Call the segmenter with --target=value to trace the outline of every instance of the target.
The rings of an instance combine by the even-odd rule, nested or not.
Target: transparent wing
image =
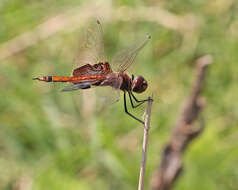
[[[117,71],[124,71],[126,70],[133,64],[136,57],[139,52],[147,43],[150,40],[151,36],[149,35],[147,35],[146,38],[140,41],[140,40],[133,45],[122,50],[117,53],[112,60],[112,67]]]
[[[120,94],[119,90],[112,89],[111,87],[105,87],[107,88],[102,87],[98,87],[96,88],[90,89],[82,91],[83,97],[84,98],[83,101],[84,101],[86,105],[94,104],[93,109],[95,112],[96,110],[97,115],[102,115],[106,113],[105,111],[109,109],[112,105],[114,108],[114,104],[119,101],[120,95]],[[107,96],[107,94],[110,94],[110,96]]]
[[[119,101],[120,97],[120,90],[118,89],[113,88],[109,86],[106,86],[102,87],[97,87],[97,89],[95,89],[95,91],[97,99],[97,103],[100,105],[108,105],[113,104]]]
[[[97,103],[102,106],[103,105],[108,105],[113,104],[119,101],[120,97],[120,90],[118,89],[113,88],[109,86],[102,86],[104,87],[96,86],[91,86],[91,83],[76,83],[78,84],[73,84],[67,85],[63,90],[62,88],[61,92],[66,92],[78,90],[82,89],[93,88],[96,96]],[[97,88],[94,88],[95,87]]]
[[[117,75],[113,73],[111,73],[107,75],[107,79],[103,81],[102,85],[103,85],[102,87],[98,87],[96,92],[99,98],[98,97],[99,102],[103,102],[105,104],[111,104],[116,102],[119,101],[120,97],[120,88],[123,81],[123,79]],[[107,86],[104,86],[105,85]]]
[[[83,41],[79,48],[75,58],[75,64],[79,65],[90,64],[94,64],[105,61],[104,51],[104,47],[103,32],[101,24],[99,20],[93,19],[93,20],[89,25],[87,28],[88,28],[85,33],[84,39],[81,41]]]

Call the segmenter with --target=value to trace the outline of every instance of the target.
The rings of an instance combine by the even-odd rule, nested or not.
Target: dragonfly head
[[[137,93],[141,93],[145,91],[147,89],[148,85],[147,81],[141,76],[136,76],[138,77],[133,78],[135,77],[132,77],[132,91]]]

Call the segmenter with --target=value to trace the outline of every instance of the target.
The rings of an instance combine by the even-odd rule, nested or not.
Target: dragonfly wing
[[[110,65],[107,63],[98,63],[93,65],[87,64],[73,70],[73,76],[82,76],[99,75],[105,75],[111,73],[112,73],[112,71]]]
[[[80,89],[86,89],[91,87],[91,83],[89,82],[85,82],[81,83],[73,84],[66,86],[63,90],[62,88],[62,92],[73,91]]]
[[[99,105],[102,104],[100,105],[104,104],[102,105],[108,105],[113,104],[119,101],[120,97],[120,90],[118,89],[113,88],[109,86],[106,86],[102,87],[98,87],[95,91],[97,97],[97,101]]]
[[[100,86],[93,90],[95,90],[95,91],[97,103],[102,106],[103,105],[108,105],[118,102],[120,98],[120,90],[118,89],[113,88],[109,86],[105,86],[101,87]],[[72,84],[65,87],[61,92],[75,91],[76,90],[83,89],[87,89],[93,87],[97,87],[95,86],[91,86],[93,85],[89,82],[86,82],[82,83]]]
[[[123,81],[123,79],[116,74],[113,73],[109,73],[104,81],[101,83],[102,87],[97,88],[97,90],[96,92],[99,98],[98,99],[100,103],[108,104],[112,104],[118,101],[119,101],[120,97],[120,88]]]
[[[140,41],[140,40],[131,46],[124,49],[120,51],[116,54],[112,60],[112,67],[117,71],[124,71],[126,70],[133,64],[136,57],[139,52],[147,43],[150,40],[151,36],[147,35],[146,38]]]
[[[79,65],[90,64],[94,64],[100,62],[104,62],[105,60],[104,51],[104,47],[103,32],[101,24],[99,20],[93,19],[93,20],[89,25],[87,30],[86,30],[84,38],[85,42],[81,45],[80,46],[75,59],[75,64]]]
[[[91,73],[90,72],[92,66],[89,64],[85,64],[87,65],[84,65],[73,70],[73,74],[71,75],[76,76],[87,76]]]

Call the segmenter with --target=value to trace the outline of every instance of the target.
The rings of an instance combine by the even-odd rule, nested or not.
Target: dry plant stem
[[[153,99],[149,97],[149,101],[148,101],[146,110],[145,114],[145,118],[144,133],[143,139],[142,156],[142,160],[140,170],[139,182],[138,186],[138,190],[143,190],[144,186],[144,180],[146,164],[146,160],[147,148],[149,135],[150,123],[151,111]]]
[[[192,88],[191,93],[185,101],[185,103],[181,110],[180,114],[175,125],[169,142],[164,149],[162,156],[162,160],[158,169],[155,173],[152,178],[151,185],[153,190],[167,190],[171,189],[173,184],[174,184],[181,172],[183,168],[182,161],[182,156],[189,143],[201,133],[203,129],[203,125],[199,128],[194,128],[194,123],[197,119],[199,114],[204,106],[205,102],[204,99],[199,96],[201,91],[206,74],[206,69],[208,65],[212,62],[212,57],[208,55],[202,57],[197,60],[197,69],[196,67],[197,74],[195,82]]]

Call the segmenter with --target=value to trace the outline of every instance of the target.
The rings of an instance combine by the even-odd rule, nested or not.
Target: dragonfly
[[[144,122],[129,112],[127,106],[127,97],[129,96],[130,103],[132,108],[136,108],[146,102],[150,100],[149,98],[140,100],[133,94],[136,93],[141,93],[145,91],[149,85],[143,76],[138,76],[130,75],[125,72],[135,61],[135,59],[139,52],[147,43],[151,39],[151,35],[147,35],[144,39],[139,40],[134,44],[118,52],[114,57],[111,64],[109,64],[109,60],[105,58],[104,47],[103,32],[101,23],[99,20],[95,20],[93,27],[89,29],[86,33],[86,38],[85,42],[82,46],[76,59],[76,63],[80,64],[81,66],[73,70],[72,76],[44,76],[33,78],[33,80],[37,80],[47,82],[67,82],[71,84],[67,86],[61,91],[65,92],[77,90],[81,89],[82,90],[88,89],[94,87],[112,87],[113,90],[122,91],[124,95],[124,110],[126,114],[143,124]]]

